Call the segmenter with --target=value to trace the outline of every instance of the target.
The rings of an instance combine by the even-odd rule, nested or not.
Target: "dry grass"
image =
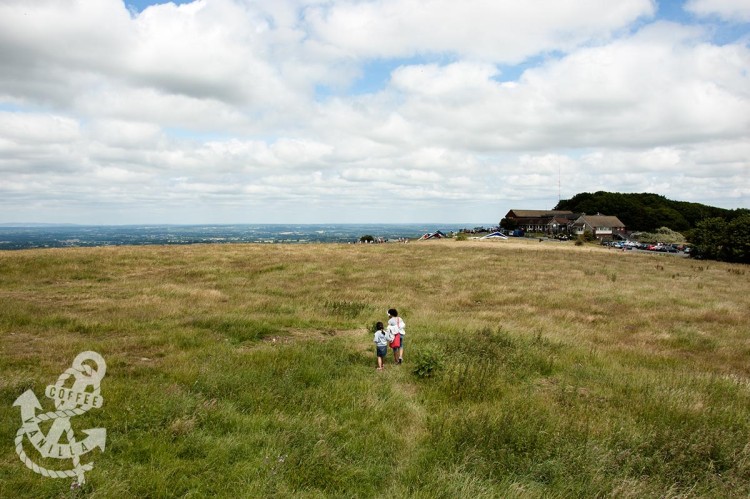
[[[96,350],[108,360],[108,374],[103,386],[110,409],[101,416],[113,441],[97,467],[99,488],[86,492],[105,496],[256,495],[377,495],[382,492],[420,497],[589,495],[642,496],[741,495],[750,493],[749,449],[737,439],[746,430],[750,389],[750,271],[737,265],[529,240],[500,241],[450,240],[391,245],[214,245],[36,250],[0,253],[0,412],[3,441],[12,442],[19,417],[11,402],[28,387],[39,391],[56,378],[80,350]],[[375,379],[370,329],[389,307],[397,307],[407,322],[406,364],[425,348],[437,348],[446,357],[441,376],[425,383],[392,366]],[[22,468],[9,443],[0,455],[0,495],[58,495],[66,487]],[[383,460],[390,461],[396,447],[402,467],[387,464],[389,476],[369,479]],[[410,431],[389,435],[387,415],[396,412]],[[220,484],[200,469],[219,465],[228,482]],[[384,432],[379,443],[366,437],[370,431]],[[144,460],[162,464],[145,471]],[[222,452],[233,447],[242,460]]]

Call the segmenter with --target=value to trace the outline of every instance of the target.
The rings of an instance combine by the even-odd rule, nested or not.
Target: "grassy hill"
[[[750,274],[745,266],[534,241],[445,241],[402,244],[364,245],[222,245],[56,249],[0,253],[0,453],[0,497],[559,497],[604,495],[622,497],[747,497],[750,492]],[[21,422],[15,399],[32,388],[46,412],[55,407],[43,394],[85,349],[101,353],[108,365],[101,387],[104,405],[70,420],[75,430],[99,427],[107,429],[106,451],[93,450],[81,462],[96,462],[82,489],[70,491],[71,479],[47,479],[24,467],[12,445]],[[376,372],[371,326],[396,306],[407,323],[405,364]],[[39,464],[56,470],[72,462],[41,458],[25,440],[25,451]],[[439,368],[433,377],[421,378],[412,373],[419,359]]]

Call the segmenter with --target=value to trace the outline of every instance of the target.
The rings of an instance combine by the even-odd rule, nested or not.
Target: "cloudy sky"
[[[456,222],[496,223],[511,208],[546,209],[582,191],[653,192],[673,199],[729,208],[750,208],[750,0],[459,0],[201,0],[163,4],[140,0],[0,0],[0,222],[139,223],[239,223]]]

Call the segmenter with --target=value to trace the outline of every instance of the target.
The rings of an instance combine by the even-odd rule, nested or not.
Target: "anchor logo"
[[[79,486],[85,483],[85,472],[93,469],[93,463],[81,464],[80,458],[97,447],[104,451],[106,442],[106,430],[102,428],[85,429],[81,431],[87,435],[83,440],[78,441],[69,419],[84,414],[93,408],[100,408],[104,401],[100,393],[100,383],[106,372],[106,362],[97,352],[85,351],[76,356],[71,367],[61,374],[56,383],[46,387],[45,395],[54,400],[56,411],[37,414],[37,410],[43,410],[33,390],[28,390],[16,399],[13,405],[20,407],[22,424],[17,432],[15,440],[16,452],[21,460],[29,469],[46,477],[57,478],[75,477]],[[51,470],[38,465],[28,457],[23,448],[24,435],[43,458],[72,460],[72,468],[63,470]],[[46,435],[40,427],[40,423],[53,422]],[[70,389],[63,386],[70,377],[75,378]],[[59,443],[64,433],[65,441]],[[86,362],[94,362],[94,368]]]

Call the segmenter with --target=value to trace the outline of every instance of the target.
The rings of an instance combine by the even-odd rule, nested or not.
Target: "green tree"
[[[700,204],[668,200],[663,196],[651,193],[614,193],[599,191],[595,193],[580,193],[567,200],[561,200],[555,209],[591,214],[599,213],[617,216],[626,226],[629,230],[646,231],[650,232],[664,226],[683,233],[695,227],[698,222],[711,218],[719,217],[728,222],[747,213],[747,209],[729,210]]]
[[[715,217],[704,220],[698,223],[693,233],[693,238],[694,256],[701,258],[718,260],[722,259],[727,229],[727,223],[721,218]]]
[[[729,222],[726,227],[726,257],[730,261],[745,263],[750,263],[750,214],[745,214]]]

